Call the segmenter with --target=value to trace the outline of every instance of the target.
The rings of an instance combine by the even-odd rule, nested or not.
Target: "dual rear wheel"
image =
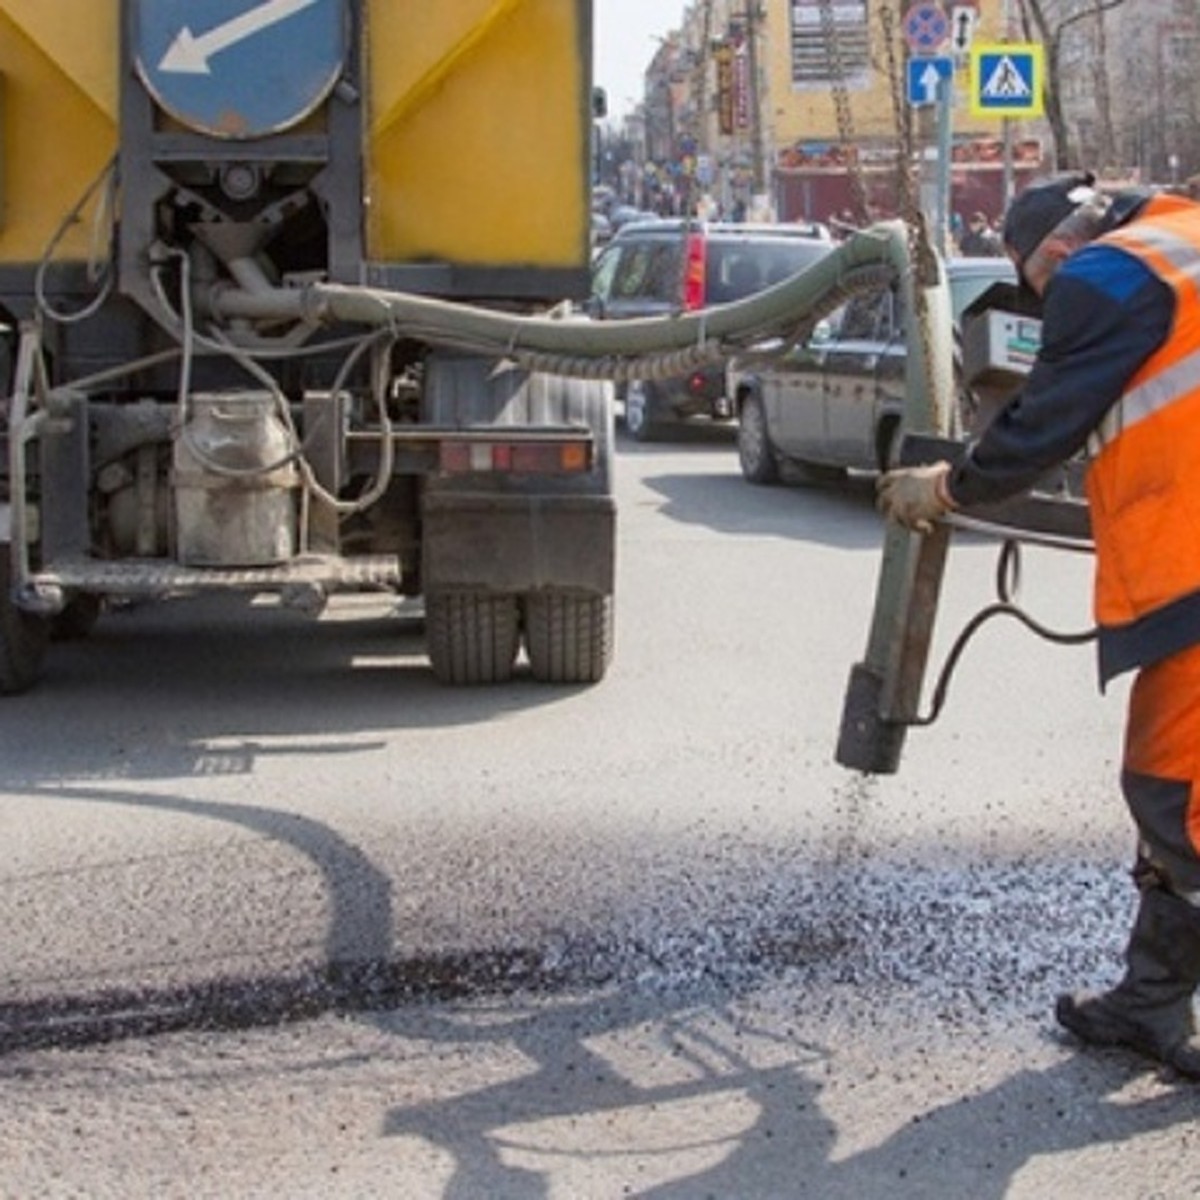
[[[426,595],[426,641],[433,672],[441,682],[455,685],[500,683],[511,678],[523,638],[532,677],[540,682],[568,684],[597,682],[604,676],[613,651],[613,604],[611,596],[545,591],[522,596],[455,591]]]

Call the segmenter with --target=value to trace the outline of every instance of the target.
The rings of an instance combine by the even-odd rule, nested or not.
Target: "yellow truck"
[[[428,656],[437,678],[456,685],[508,680],[522,653],[538,681],[592,683],[604,676],[613,645],[614,538],[611,385],[518,367],[505,354],[487,353],[460,311],[529,315],[586,296],[590,280],[591,0],[0,0],[0,693],[22,692],[41,677],[48,638],[82,634],[111,598],[162,599],[208,591],[275,593],[282,603],[318,612],[333,592],[375,590],[423,600]],[[403,319],[382,297],[408,297]]]

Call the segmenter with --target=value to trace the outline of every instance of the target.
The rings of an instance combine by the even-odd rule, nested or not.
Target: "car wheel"
[[[737,434],[737,444],[739,460],[743,475],[749,481],[756,484],[768,484],[776,482],[779,476],[777,453],[770,439],[765,410],[759,397],[749,394],[744,398],[739,416]]]
[[[649,442],[655,440],[660,431],[660,424],[656,410],[656,398],[654,390],[649,383],[639,380],[630,380],[626,386],[625,405],[625,424],[628,433],[638,442]]]

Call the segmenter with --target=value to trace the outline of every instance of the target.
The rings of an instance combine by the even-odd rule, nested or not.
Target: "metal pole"
[[[1015,181],[1013,124],[1011,118],[1005,117],[1002,122],[1003,152],[1003,164],[1001,209],[1005,213],[1015,193]]]
[[[938,145],[935,243],[942,256],[948,255],[948,222],[951,187],[952,131],[953,73],[940,79],[938,87]]]
[[[747,48],[747,63],[751,126],[754,191],[757,196],[765,193],[764,152],[758,57],[758,23],[762,15],[756,0],[749,0],[745,9]]]
[[[1002,121],[1003,155],[1003,166],[1001,208],[1002,212],[1006,212],[1015,192],[1014,143],[1013,124],[1011,118],[1005,117]],[[1011,38],[1012,26],[1011,0],[1004,0],[1002,16],[1003,22],[1003,40],[1007,41]]]

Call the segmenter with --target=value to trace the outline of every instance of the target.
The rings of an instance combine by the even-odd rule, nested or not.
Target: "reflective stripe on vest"
[[[1119,402],[1111,408],[1095,431],[1090,447],[1094,457],[1107,444],[1113,441],[1125,430],[1161,410],[1184,394],[1200,387],[1200,349],[1126,393]]]
[[[1139,373],[1132,385],[1108,413],[1095,432],[1091,447],[1093,455],[1124,431],[1200,385],[1200,348],[1178,361],[1143,380],[1158,354]],[[1117,230],[1102,239],[1106,244],[1115,245],[1136,255],[1170,285],[1178,298],[1182,281],[1190,281],[1193,288],[1200,289],[1200,245],[1187,242],[1172,232],[1159,226],[1141,227],[1142,222],[1134,222],[1132,226]],[[1170,272],[1158,271],[1154,262],[1146,262],[1149,255],[1170,265]],[[1145,213],[1152,218],[1154,206],[1152,201]]]

